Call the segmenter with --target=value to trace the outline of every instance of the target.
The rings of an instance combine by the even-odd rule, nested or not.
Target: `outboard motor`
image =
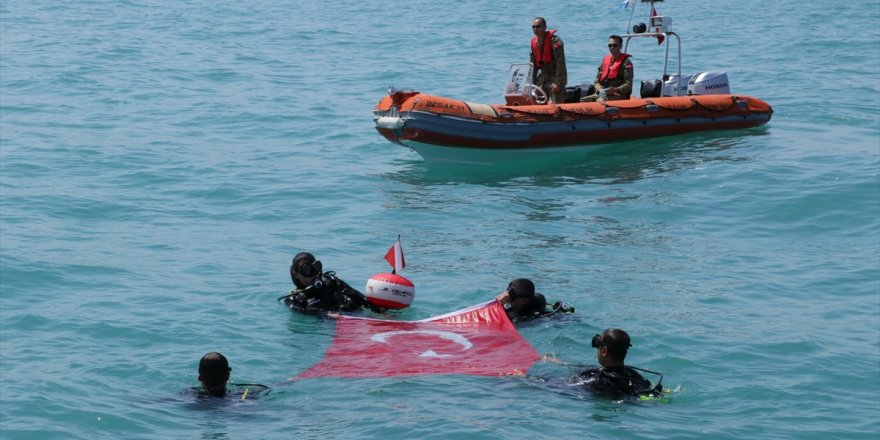
[[[688,84],[693,75],[682,75],[680,82],[677,74],[668,76],[663,84],[662,96],[683,96],[687,93],[683,93],[688,89]]]
[[[688,82],[688,95],[701,95],[724,94],[729,94],[730,90],[728,78],[726,72],[701,72],[693,76]]]

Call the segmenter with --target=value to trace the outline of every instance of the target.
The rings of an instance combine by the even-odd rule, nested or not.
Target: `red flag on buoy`
[[[396,272],[405,268],[405,260],[400,241],[400,237],[398,235],[398,240],[388,251],[385,256],[385,260],[391,265],[393,269],[392,273],[396,275]]]

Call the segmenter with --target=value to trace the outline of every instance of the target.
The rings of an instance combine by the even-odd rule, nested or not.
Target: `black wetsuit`
[[[325,272],[310,286],[292,291],[290,295],[284,298],[284,302],[293,310],[309,313],[315,313],[327,311],[353,311],[365,308],[373,308],[364,294],[353,288],[344,281],[335,276],[334,272]]]
[[[555,303],[549,309],[545,296],[541,293],[536,292],[532,300],[521,308],[518,313],[512,320],[514,322],[520,322],[552,315],[558,312],[567,313],[574,313],[574,307],[566,307],[560,302]]]
[[[659,396],[661,387],[659,385],[655,387],[637,371],[632,368],[625,367],[600,367],[590,368],[577,374],[575,378],[578,384],[590,392],[617,400],[629,397],[650,396]]]
[[[190,392],[198,399],[207,399],[214,398],[230,400],[235,400],[256,399],[266,394],[270,391],[270,387],[260,384],[227,384],[224,388],[208,390],[204,386],[199,386],[190,388]]]

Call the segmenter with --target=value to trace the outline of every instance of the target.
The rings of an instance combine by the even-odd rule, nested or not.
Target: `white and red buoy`
[[[396,274],[405,267],[405,262],[399,236],[397,241],[386,253],[385,258],[392,267],[392,273],[382,273],[374,275],[368,279],[365,290],[365,294],[369,302],[376,306],[387,309],[402,309],[410,306],[414,298],[415,290],[414,284],[408,279]]]
[[[387,309],[402,309],[410,306],[414,298],[415,288],[411,281],[399,275],[391,273],[381,273],[372,276],[367,282],[365,292],[366,297],[370,303],[376,306]]]

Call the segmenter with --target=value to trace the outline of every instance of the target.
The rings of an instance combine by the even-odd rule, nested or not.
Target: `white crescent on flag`
[[[472,348],[473,344],[465,337],[460,334],[448,331],[426,330],[397,330],[395,331],[387,332],[375,334],[371,336],[371,340],[387,344],[390,337],[401,335],[409,335],[418,334],[431,335],[457,343],[462,346],[461,350],[466,350]],[[438,354],[430,349],[420,354],[420,356],[425,356],[444,357],[455,356],[452,354]]]

